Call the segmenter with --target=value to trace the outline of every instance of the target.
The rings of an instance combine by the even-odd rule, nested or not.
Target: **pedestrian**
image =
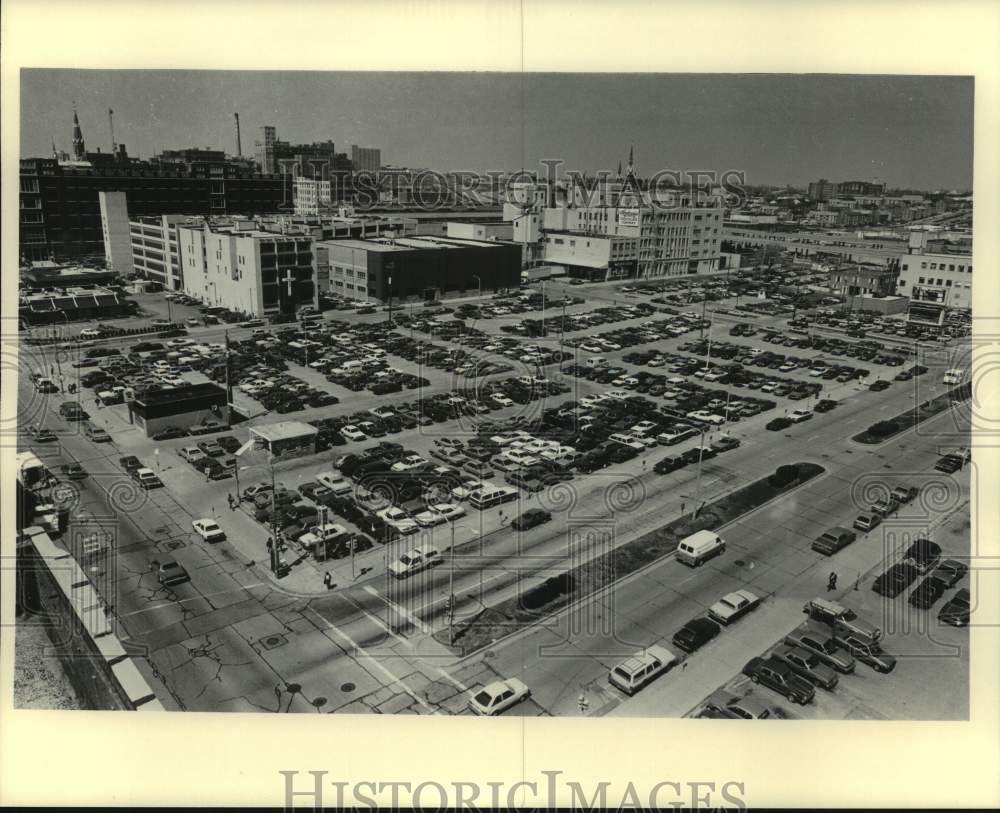
[[[837,575],[835,572],[831,572],[829,575],[827,588],[828,592],[836,589],[837,583]]]
[[[644,458],[643,457],[642,464],[642,468],[645,469],[646,469],[647,465],[647,460]]]
[[[327,571],[324,576],[323,582],[327,590],[331,589],[333,585],[331,572]]]

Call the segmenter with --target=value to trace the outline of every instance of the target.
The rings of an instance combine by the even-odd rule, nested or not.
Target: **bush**
[[[783,465],[778,467],[774,473],[768,479],[769,484],[775,488],[782,488],[788,485],[798,477],[798,467],[795,465]]]
[[[869,427],[868,433],[875,437],[886,437],[895,433],[900,429],[899,425],[895,419],[880,421]]]

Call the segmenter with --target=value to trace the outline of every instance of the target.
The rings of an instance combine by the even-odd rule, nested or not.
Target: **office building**
[[[351,150],[351,160],[354,172],[377,172],[381,167],[381,153],[379,148],[369,147],[361,147],[357,145],[352,145]]]
[[[204,218],[172,214],[166,215],[133,218],[129,219],[129,233],[134,273],[139,277],[155,282],[165,290],[174,291],[183,291],[183,270],[180,262],[177,226],[181,224],[198,226]]]
[[[397,239],[357,240],[353,239],[320,241],[316,245],[317,276],[322,268],[329,280],[329,291],[350,298],[385,303],[391,298],[393,302],[422,300],[514,288],[520,284],[521,247],[512,243],[421,237],[406,237]]]
[[[889,267],[870,264],[849,264],[836,267],[828,272],[828,284],[832,291],[850,300],[852,297],[890,295],[895,292],[898,269],[894,266]]]
[[[209,305],[222,307],[253,317],[282,313],[290,314],[303,305],[318,306],[311,236],[264,231],[254,220],[234,218],[227,221],[215,220],[192,225],[176,224],[183,291]]]
[[[514,237],[513,223],[498,221],[456,221],[446,222],[445,236],[460,239],[487,241],[512,241]]]
[[[973,301],[971,241],[951,241],[935,240],[932,234],[924,231],[913,231],[910,235],[907,253],[901,257],[896,289],[898,293],[909,297],[908,320],[912,322],[941,325],[944,321],[948,309],[971,309]]]

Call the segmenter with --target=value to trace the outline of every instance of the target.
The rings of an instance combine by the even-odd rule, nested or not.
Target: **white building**
[[[313,236],[291,235],[261,230],[255,221],[235,219],[225,226],[206,222],[199,225],[177,225],[179,255],[185,293],[209,305],[222,307],[254,317],[278,313],[293,313],[301,305],[318,305],[318,294],[313,265]]]
[[[126,193],[121,191],[98,191],[101,215],[105,260],[109,269],[122,276],[130,276],[133,272],[133,267]]]
[[[947,246],[943,241],[934,241],[927,232],[915,231],[910,233],[909,252],[900,258],[900,271],[896,286],[898,293],[909,297],[910,303],[908,313],[909,320],[941,324],[946,309],[971,309],[973,301],[972,270],[972,255],[970,250],[946,250]]]

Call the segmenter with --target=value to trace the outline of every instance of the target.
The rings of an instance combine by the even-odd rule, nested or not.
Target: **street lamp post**
[[[477,275],[472,275],[472,278],[476,280],[478,289],[477,298],[482,298],[482,289],[481,278]]]
[[[451,537],[450,556],[449,589],[449,645],[453,645],[454,633],[455,600],[454,591],[455,561],[455,527],[454,520],[450,520]]]

